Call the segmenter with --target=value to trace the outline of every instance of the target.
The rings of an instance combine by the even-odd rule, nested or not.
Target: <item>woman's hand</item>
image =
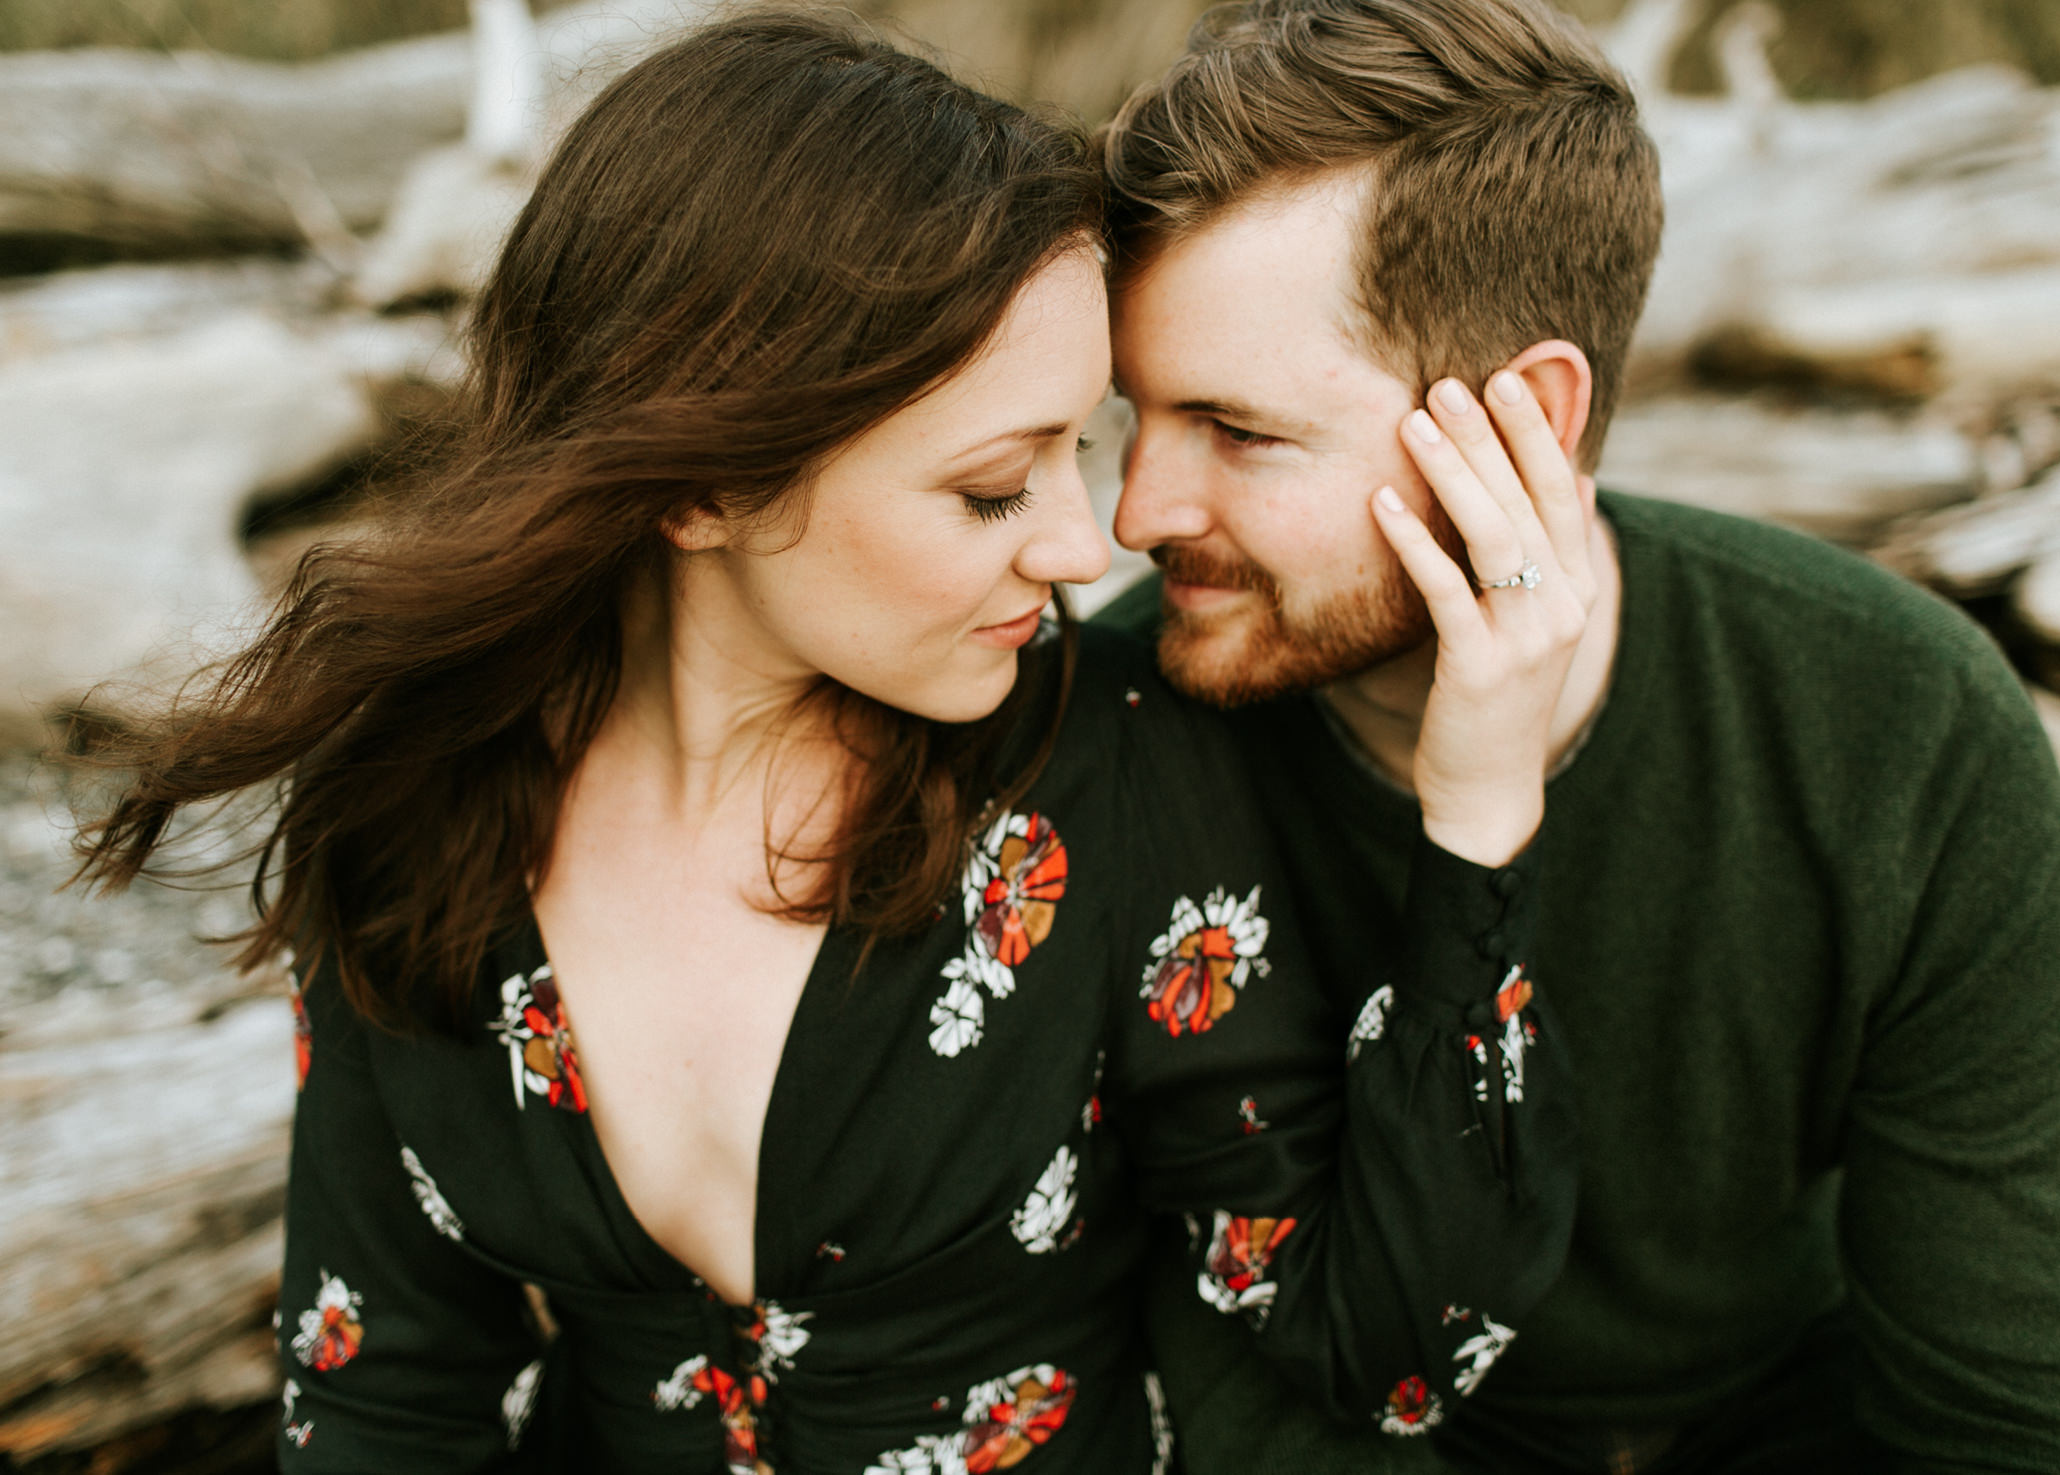
[[[1455,380],[1440,381],[1429,394],[1429,410],[1410,414],[1400,436],[1464,543],[1472,579],[1390,487],[1373,497],[1374,517],[1428,605],[1438,639],[1435,674],[1413,760],[1413,781],[1429,838],[1453,853],[1483,865],[1505,865],[1529,843],[1542,819],[1554,714],[1598,589],[1588,553],[1589,520],[1577,474],[1521,376],[1505,370],[1489,379],[1486,408]]]

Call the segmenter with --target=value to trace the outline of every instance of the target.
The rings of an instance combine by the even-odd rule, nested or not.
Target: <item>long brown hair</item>
[[[283,779],[278,808],[259,852],[259,923],[240,938],[246,965],[316,942],[360,1011],[394,1025],[456,1027],[492,939],[520,916],[550,854],[561,796],[618,689],[625,597],[667,559],[663,527],[695,510],[742,518],[802,508],[812,467],[975,357],[1022,285],[1057,254],[1098,239],[1100,180],[1081,137],[977,92],[857,29],[805,14],[742,18],[703,29],[640,63],[610,86],[568,132],[518,221],[476,310],[460,433],[441,472],[385,506],[378,536],[310,551],[262,637],[191,693],[130,726],[95,756],[124,775],[119,798],[81,833],[82,874],[117,886],[145,872],[182,806]],[[963,727],[932,723],[830,688],[836,729],[862,760],[841,826],[786,912],[888,934],[925,924],[948,891],[1007,749],[1019,793],[1056,730],[1028,761],[1007,738],[1024,702],[1022,683],[1000,713]]]

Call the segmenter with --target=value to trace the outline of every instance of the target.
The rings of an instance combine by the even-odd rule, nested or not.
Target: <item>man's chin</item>
[[[1339,601],[1306,620],[1291,620],[1274,607],[1229,618],[1194,617],[1176,609],[1167,609],[1158,644],[1159,665],[1170,684],[1186,695],[1213,706],[1229,708],[1270,700],[1292,693],[1311,690],[1354,675],[1421,646],[1434,632],[1420,599],[1381,606],[1371,599],[1352,598]]]

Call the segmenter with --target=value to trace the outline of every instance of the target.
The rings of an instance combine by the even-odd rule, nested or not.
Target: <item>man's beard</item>
[[[1423,597],[1398,561],[1369,583],[1334,595],[1309,611],[1289,613],[1276,580],[1252,561],[1176,542],[1152,549],[1149,557],[1175,582],[1253,591],[1264,604],[1255,618],[1247,608],[1221,614],[1166,608],[1158,645],[1159,664],[1170,683],[1185,694],[1218,707],[1232,707],[1318,687],[1358,673],[1423,645],[1435,631]],[[1442,509],[1433,505],[1430,529],[1437,542],[1465,569],[1464,544]]]

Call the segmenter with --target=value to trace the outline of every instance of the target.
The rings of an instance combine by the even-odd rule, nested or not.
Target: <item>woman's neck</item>
[[[772,650],[763,630],[738,604],[728,580],[695,577],[690,566],[673,572],[668,586],[655,579],[632,595],[624,615],[622,670],[617,696],[590,750],[590,760],[635,773],[635,788],[691,830],[700,830],[720,816],[752,808],[776,837],[826,822],[819,812],[850,760],[826,725],[827,705],[806,700],[822,678]]]

